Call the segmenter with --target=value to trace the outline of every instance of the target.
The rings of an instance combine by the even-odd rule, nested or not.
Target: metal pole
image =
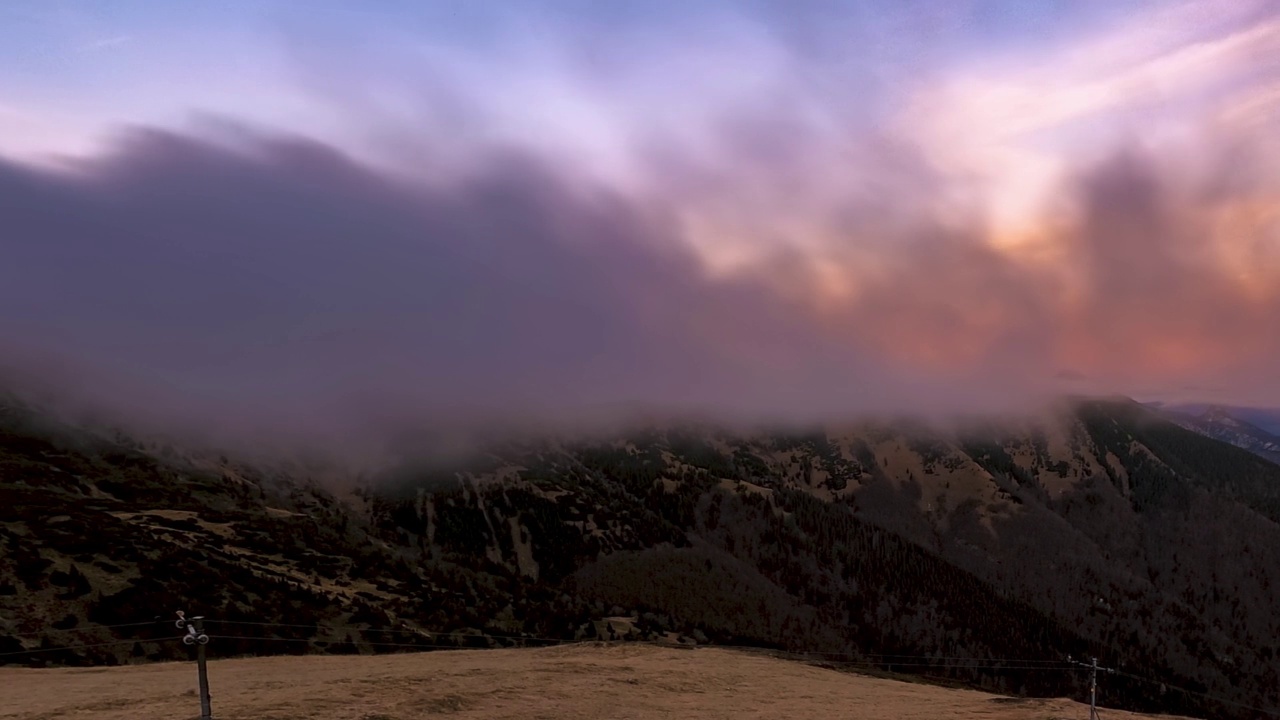
[[[1097,709],[1097,675],[1099,671],[1110,673],[1117,672],[1111,668],[1100,667],[1096,657],[1091,657],[1088,663],[1078,662],[1068,655],[1068,662],[1090,670],[1089,704],[1090,704],[1089,720],[1101,720],[1100,716]]]
[[[197,635],[205,641],[197,643],[197,657],[199,688],[201,708],[201,720],[212,720],[211,707],[206,660],[206,650],[207,636],[203,635],[202,618],[196,618],[194,622]]]
[[[201,720],[212,720],[210,696],[208,682],[205,646],[209,640],[208,636],[203,632],[203,617],[199,616],[188,619],[183,611],[178,611],[176,624],[178,628],[187,630],[182,640],[185,645],[195,645],[197,650],[197,661],[199,688],[199,694],[201,706]]]
[[[1093,656],[1091,666],[1090,708],[1090,720],[1099,720],[1096,705],[1097,683],[1097,672],[1098,666],[1096,657]]]

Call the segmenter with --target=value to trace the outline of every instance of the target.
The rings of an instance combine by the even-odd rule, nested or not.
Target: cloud
[[[870,365],[851,345],[824,337],[809,316],[752,279],[708,283],[695,259],[670,239],[670,221],[599,188],[574,193],[539,161],[510,152],[482,160],[472,175],[442,188],[399,182],[352,161],[330,146],[294,138],[249,138],[236,147],[154,129],[131,132],[112,154],[60,172],[0,165],[0,208],[10,241],[0,255],[0,302],[9,310],[0,322],[7,353],[52,354],[93,370],[110,402],[234,422],[323,430],[390,417],[568,416],[617,405],[793,411],[821,391],[855,401],[869,386],[859,375]]]
[[[234,143],[154,130],[134,130],[108,155],[61,170],[0,165],[0,210],[10,239],[0,256],[0,328],[8,357],[53,356],[96,379],[91,390],[100,400],[135,411],[307,434],[416,421],[598,417],[629,407],[706,411],[735,417],[800,419],[893,410],[936,411],[1006,407],[1063,387],[1053,376],[1063,360],[1101,383],[1195,376],[1275,356],[1279,313],[1274,294],[1256,304],[1197,254],[1198,228],[1193,210],[1182,210],[1163,193],[1150,160],[1124,155],[1081,176],[1086,214],[1068,238],[1083,296],[1064,302],[1044,275],[989,247],[975,227],[969,236],[924,225],[875,245],[876,272],[858,274],[858,292],[838,304],[814,305],[811,296],[787,292],[777,275],[807,278],[803,255],[774,265],[776,272],[712,277],[680,238],[681,226],[669,213],[600,187],[564,182],[555,167],[514,151],[492,151],[463,176],[434,183],[398,180],[315,141],[242,132]]]
[[[1264,109],[1265,87],[1280,71],[1270,60],[1280,49],[1280,18],[1272,8],[1250,1],[1230,5],[1194,0],[1136,14],[1111,27],[1035,55],[997,53],[964,63],[912,88],[892,124],[920,142],[939,167],[977,179],[990,189],[997,218],[1017,234],[1040,221],[1046,201],[1082,157],[1096,161],[1112,151],[1120,133],[1140,134],[1147,143],[1185,143],[1187,130],[1224,105],[1244,114]]]
[[[318,47],[301,54],[304,88],[376,146],[257,126],[213,113],[192,130],[134,127],[102,151],[54,166],[0,161],[0,349],[22,382],[78,380],[74,393],[164,424],[177,417],[230,433],[344,438],[419,423],[602,421],[636,408],[709,412],[730,418],[802,420],[887,411],[945,412],[1024,407],[1061,391],[1157,395],[1171,388],[1211,387],[1224,402],[1280,403],[1273,363],[1280,351],[1280,160],[1267,115],[1274,82],[1231,85],[1250,75],[1242,59],[1275,41],[1266,20],[1206,40],[1190,30],[1183,14],[1127,47],[1102,37],[1091,56],[1052,55],[1043,67],[954,82],[935,74],[899,92],[889,114],[825,93],[835,47],[807,54],[740,24],[725,31],[724,45],[690,45],[657,70],[646,60],[664,45],[650,36],[596,38],[597,61],[617,72],[613,86],[586,72],[572,45],[540,45],[488,63],[435,48],[424,65],[400,47],[378,61],[325,58]],[[1137,74],[1168,79],[1171,67],[1194,70],[1200,88],[1233,85],[1223,101],[1162,110],[1161,133],[1052,134],[1086,115],[1104,124],[1130,86],[1096,79],[1103,50],[1113,59],[1134,51]],[[1033,176],[1047,202],[1030,204],[1014,243],[1000,216],[1000,188]],[[762,48],[738,83],[711,82],[741,48]],[[948,96],[955,87],[1010,90]]]
[[[134,41],[134,37],[130,35],[118,35],[96,40],[81,46],[77,50],[82,53],[103,51],[118,48]]]

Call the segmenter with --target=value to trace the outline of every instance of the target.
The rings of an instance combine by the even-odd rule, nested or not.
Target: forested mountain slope
[[[1177,427],[1135,403],[1082,401],[1041,419],[977,423],[942,429],[906,422],[872,422],[805,432],[735,433],[698,426],[669,426],[605,440],[510,443],[451,465],[408,465],[338,497],[301,466],[265,470],[216,457],[184,456],[55,423],[21,406],[6,406],[0,441],[0,662],[98,663],[183,656],[169,620],[174,609],[208,614],[219,652],[364,652],[446,644],[529,644],[589,637],[652,638],[674,633],[699,642],[755,644],[858,660],[1011,692],[1080,693],[1081,674],[1036,668],[1090,654],[1129,673],[1107,680],[1112,705],[1251,718],[1236,705],[1216,705],[1199,692],[1260,707],[1280,707],[1280,618],[1273,605],[1280,577],[1280,468],[1249,453]],[[88,629],[93,624],[142,623],[112,630]],[[42,653],[34,649],[118,642]]]

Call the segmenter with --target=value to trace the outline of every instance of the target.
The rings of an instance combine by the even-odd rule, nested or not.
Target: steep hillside
[[[51,423],[18,407],[8,409],[0,445],[0,662],[106,663],[183,656],[169,620],[177,608],[208,615],[221,653],[364,652],[434,646],[528,644],[587,638],[683,638],[684,642],[748,644],[814,653],[1016,693],[1081,696],[1082,675],[1060,669],[1065,657],[1094,655],[1126,672],[1107,681],[1115,705],[1241,718],[1249,713],[1205,696],[1263,707],[1280,707],[1280,619],[1271,602],[1280,586],[1280,466],[1178,427],[1132,402],[1082,402],[1048,418],[939,429],[912,423],[869,423],[804,432],[737,434],[700,427],[670,427],[607,440],[499,445],[463,464],[404,467],[339,500],[296,467],[265,471],[215,458],[180,457]],[[107,631],[93,626],[140,623]]]

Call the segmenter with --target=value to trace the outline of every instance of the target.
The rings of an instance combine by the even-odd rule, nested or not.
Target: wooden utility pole
[[[178,618],[176,626],[187,631],[182,639],[184,644],[196,646],[201,715],[200,720],[212,720],[205,647],[210,639],[203,631],[203,616],[198,616],[188,619],[183,611],[177,611]]]

